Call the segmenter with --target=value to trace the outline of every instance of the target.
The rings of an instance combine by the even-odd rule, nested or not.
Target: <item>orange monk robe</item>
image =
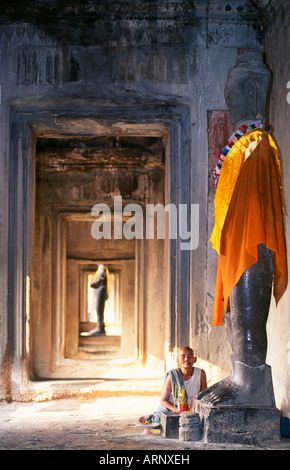
[[[239,140],[231,150],[224,161],[220,175],[215,203],[215,210],[216,222],[211,239],[213,246],[219,253],[213,321],[213,325],[220,325],[222,321],[223,298],[226,311],[230,292],[239,280],[243,272],[258,261],[258,247],[259,243],[265,243],[268,248],[274,251],[274,296],[277,304],[287,286],[287,271],[286,248],[284,229],[282,194],[281,187],[280,165],[277,149],[272,138],[267,132],[260,130],[248,133]]]

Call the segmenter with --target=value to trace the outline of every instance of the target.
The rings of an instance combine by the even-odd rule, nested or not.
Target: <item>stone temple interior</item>
[[[279,148],[286,213],[285,220],[286,243],[289,239],[290,107],[290,0],[138,0],[134,1],[78,0],[2,0],[0,10],[0,171],[1,223],[0,318],[1,400],[25,400],[34,396],[34,384],[46,380],[95,378],[160,377],[175,363],[178,348],[187,344],[195,349],[200,365],[206,370],[209,385],[227,376],[231,368],[231,349],[224,326],[212,327],[212,319],[217,257],[209,241],[214,222],[214,188],[211,177],[217,154],[233,131],[224,97],[226,78],[240,50],[261,51],[271,74],[271,90],[268,102],[267,117]],[[272,301],[269,315],[267,364],[271,364],[276,404],[285,416],[290,416],[290,337],[289,292],[288,288],[277,307]],[[110,293],[105,312],[106,336],[93,337],[86,334],[96,323],[95,304],[90,282],[99,263],[106,263],[109,271]],[[176,220],[176,236],[172,237],[167,223],[163,237],[147,235],[147,208],[159,205],[186,209],[187,225],[181,232]],[[93,237],[92,227],[97,219],[93,209],[97,205],[107,208],[109,216],[105,223],[111,237]],[[141,214],[141,232],[133,231],[132,216],[124,209],[137,206]],[[131,238],[113,231],[116,223],[120,228],[131,227]]]

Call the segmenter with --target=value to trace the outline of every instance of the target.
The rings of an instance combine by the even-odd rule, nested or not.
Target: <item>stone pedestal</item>
[[[180,415],[179,426],[179,440],[188,441],[197,441],[202,438],[202,434],[201,423],[199,415],[195,413],[189,412],[185,412]]]
[[[200,403],[199,410],[199,415],[202,422],[203,432],[203,440],[206,442],[252,444],[252,445],[267,441],[280,441],[280,411],[276,408],[245,407],[241,406],[207,406]]]

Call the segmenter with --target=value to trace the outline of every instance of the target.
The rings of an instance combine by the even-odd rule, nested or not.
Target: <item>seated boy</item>
[[[160,413],[163,411],[170,411],[175,412],[179,411],[178,404],[178,397],[183,397],[184,401],[187,403],[188,409],[191,409],[196,395],[207,388],[207,383],[206,374],[204,370],[193,366],[197,359],[192,349],[188,347],[182,347],[178,353],[178,368],[170,370],[167,374],[163,390],[161,395],[160,404],[161,404],[152,415],[140,417],[138,423],[148,424],[151,423],[160,423]]]

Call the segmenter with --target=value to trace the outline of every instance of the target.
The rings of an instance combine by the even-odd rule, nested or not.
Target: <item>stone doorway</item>
[[[68,244],[68,231],[75,225],[79,234],[94,222],[91,212],[93,204],[100,202],[111,204],[107,196],[122,195],[125,203],[135,201],[143,208],[149,203],[189,204],[190,200],[190,150],[188,143],[190,124],[188,107],[169,106],[105,107],[90,104],[87,113],[76,116],[76,108],[71,100],[57,103],[58,112],[52,111],[45,98],[31,105],[24,101],[16,106],[11,125],[10,238],[10,321],[18,351],[22,350],[18,363],[24,375],[36,380],[78,378],[145,376],[162,376],[166,367],[166,357],[189,337],[190,251],[181,251],[179,234],[174,240],[143,239],[127,240],[118,251],[109,244],[99,253],[86,242],[81,246],[86,252],[77,251]],[[122,311],[122,333],[118,358],[111,361],[100,357],[89,361],[81,357],[79,345],[79,297],[75,303],[68,287],[71,279],[67,272],[77,271],[73,279],[78,279],[85,264],[93,264],[101,260],[121,268],[121,284],[126,277],[123,273],[134,272],[134,281],[123,283],[130,290],[134,289],[134,310],[133,317],[129,308]],[[152,148],[148,154],[148,168],[135,167],[141,152],[131,152],[132,172],[125,167],[116,170],[108,164],[113,152],[108,152],[106,163],[102,169],[87,165],[91,170],[82,171],[84,148],[87,152],[87,163],[92,156],[91,147],[105,141],[114,148],[115,143],[137,146],[142,142],[158,144],[158,165],[151,160]],[[102,174],[102,184],[91,175],[93,171]],[[64,177],[65,172],[70,171],[75,167],[69,178]],[[130,192],[126,199],[126,187],[129,183]],[[183,281],[177,276],[177,272],[183,272]],[[122,162],[122,152],[116,161]],[[73,292],[81,293],[79,288]]]
[[[147,309],[142,313],[144,325],[139,321],[140,306],[136,304],[141,284],[146,284],[149,290],[152,282],[158,283],[160,293],[160,301],[155,315],[163,315],[164,293],[164,282],[162,270],[157,271],[153,261],[147,258],[142,269],[135,260],[160,254],[159,265],[164,265],[164,240],[150,240],[150,253],[148,253],[147,240],[125,239],[114,239],[112,230],[112,238],[95,240],[92,235],[92,225],[95,219],[89,211],[95,203],[112,206],[116,194],[128,203],[137,203],[144,207],[148,203],[164,203],[165,184],[164,137],[116,137],[76,138],[72,139],[38,138],[36,146],[35,251],[35,279],[38,289],[34,296],[35,332],[37,337],[46,338],[48,331],[56,355],[67,364],[65,374],[91,376],[94,367],[93,375],[101,375],[109,366],[108,360],[123,358],[125,363],[136,361],[142,351],[136,351],[139,338],[147,335],[148,326]],[[88,300],[93,297],[88,283],[99,262],[105,262],[112,276],[114,292],[106,303],[107,311],[105,315],[106,337],[89,337],[83,336],[87,329],[94,326],[94,318],[89,319]],[[43,374],[45,358],[49,350],[33,337],[33,342],[37,351],[34,361],[39,377]],[[62,281],[54,293],[54,284],[57,277]],[[63,343],[58,350],[54,347],[58,343]],[[73,363],[75,372],[69,372]],[[112,212],[112,226],[115,216]],[[145,294],[150,299],[150,292]]]

